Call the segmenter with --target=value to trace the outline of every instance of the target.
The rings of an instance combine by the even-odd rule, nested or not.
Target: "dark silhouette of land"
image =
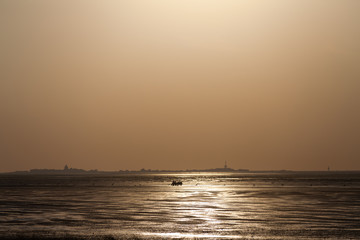
[[[92,170],[87,170],[75,168],[71,168],[67,165],[62,169],[32,169],[28,171],[23,171],[7,172],[13,174],[117,174],[140,173],[163,173],[186,172],[240,172],[248,172],[251,170],[245,169],[235,169],[229,168],[225,162],[224,168],[202,169],[197,169],[175,170],[154,170],[150,169],[130,170],[107,171],[100,171],[96,169]]]
[[[216,173],[273,173],[285,173],[308,172],[327,172],[332,173],[339,172],[337,173],[344,172],[360,172],[360,171],[330,171],[330,168],[323,171],[304,171],[282,170],[262,170],[236,169],[230,168],[228,167],[226,161],[223,168],[199,169],[174,170],[161,170],[145,169],[143,168],[139,170],[129,170],[107,171],[103,171],[95,169],[91,170],[87,170],[75,168],[71,168],[67,165],[62,169],[32,169],[28,171],[24,171],[4,172],[0,174],[60,174],[58,175],[67,174],[71,174],[69,175],[76,174],[131,174],[154,173],[184,173],[188,172],[197,173],[205,172]]]

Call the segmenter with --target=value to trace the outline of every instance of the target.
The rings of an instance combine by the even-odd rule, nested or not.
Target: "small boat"
[[[177,181],[173,180],[171,184],[173,186],[182,186],[182,181]]]

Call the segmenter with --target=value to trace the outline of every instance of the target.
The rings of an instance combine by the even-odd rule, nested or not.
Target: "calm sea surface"
[[[139,174],[103,175],[0,175],[0,238],[15,235],[59,236],[64,235],[88,238],[92,236],[111,236],[115,238],[164,239],[327,239],[360,239],[360,173],[337,173],[265,173],[221,174],[205,173],[183,174]],[[183,180],[183,186],[170,186],[172,180]]]

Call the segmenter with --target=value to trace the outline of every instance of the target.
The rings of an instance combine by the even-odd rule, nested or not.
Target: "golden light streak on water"
[[[181,238],[197,239],[199,238],[210,239],[214,238],[219,239],[219,238],[226,239],[245,239],[249,237],[230,235],[224,235],[206,234],[198,234],[180,233],[143,233],[143,235],[148,236],[156,237],[169,238],[178,238],[183,239]]]

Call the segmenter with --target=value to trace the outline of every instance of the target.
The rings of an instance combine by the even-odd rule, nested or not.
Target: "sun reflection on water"
[[[183,228],[186,233],[170,233],[162,234],[162,236],[167,237],[198,238],[217,238],[221,237],[232,238],[240,238],[236,236],[226,234],[227,232],[225,228],[223,228],[226,224],[222,218],[224,215],[228,216],[232,213],[226,210],[230,209],[227,204],[227,192],[229,191],[229,187],[223,185],[218,183],[206,183],[208,184],[196,185],[188,185],[174,191],[173,197],[178,200],[176,201],[176,205],[173,210],[173,220],[178,224],[187,224]]]
[[[181,238],[200,239],[198,238],[210,239],[214,238],[219,239],[220,237],[219,235],[213,234],[201,234],[183,233],[143,233],[144,236],[149,236],[167,238]],[[244,236],[228,235],[222,235],[221,238],[224,239],[242,239],[246,238]]]

